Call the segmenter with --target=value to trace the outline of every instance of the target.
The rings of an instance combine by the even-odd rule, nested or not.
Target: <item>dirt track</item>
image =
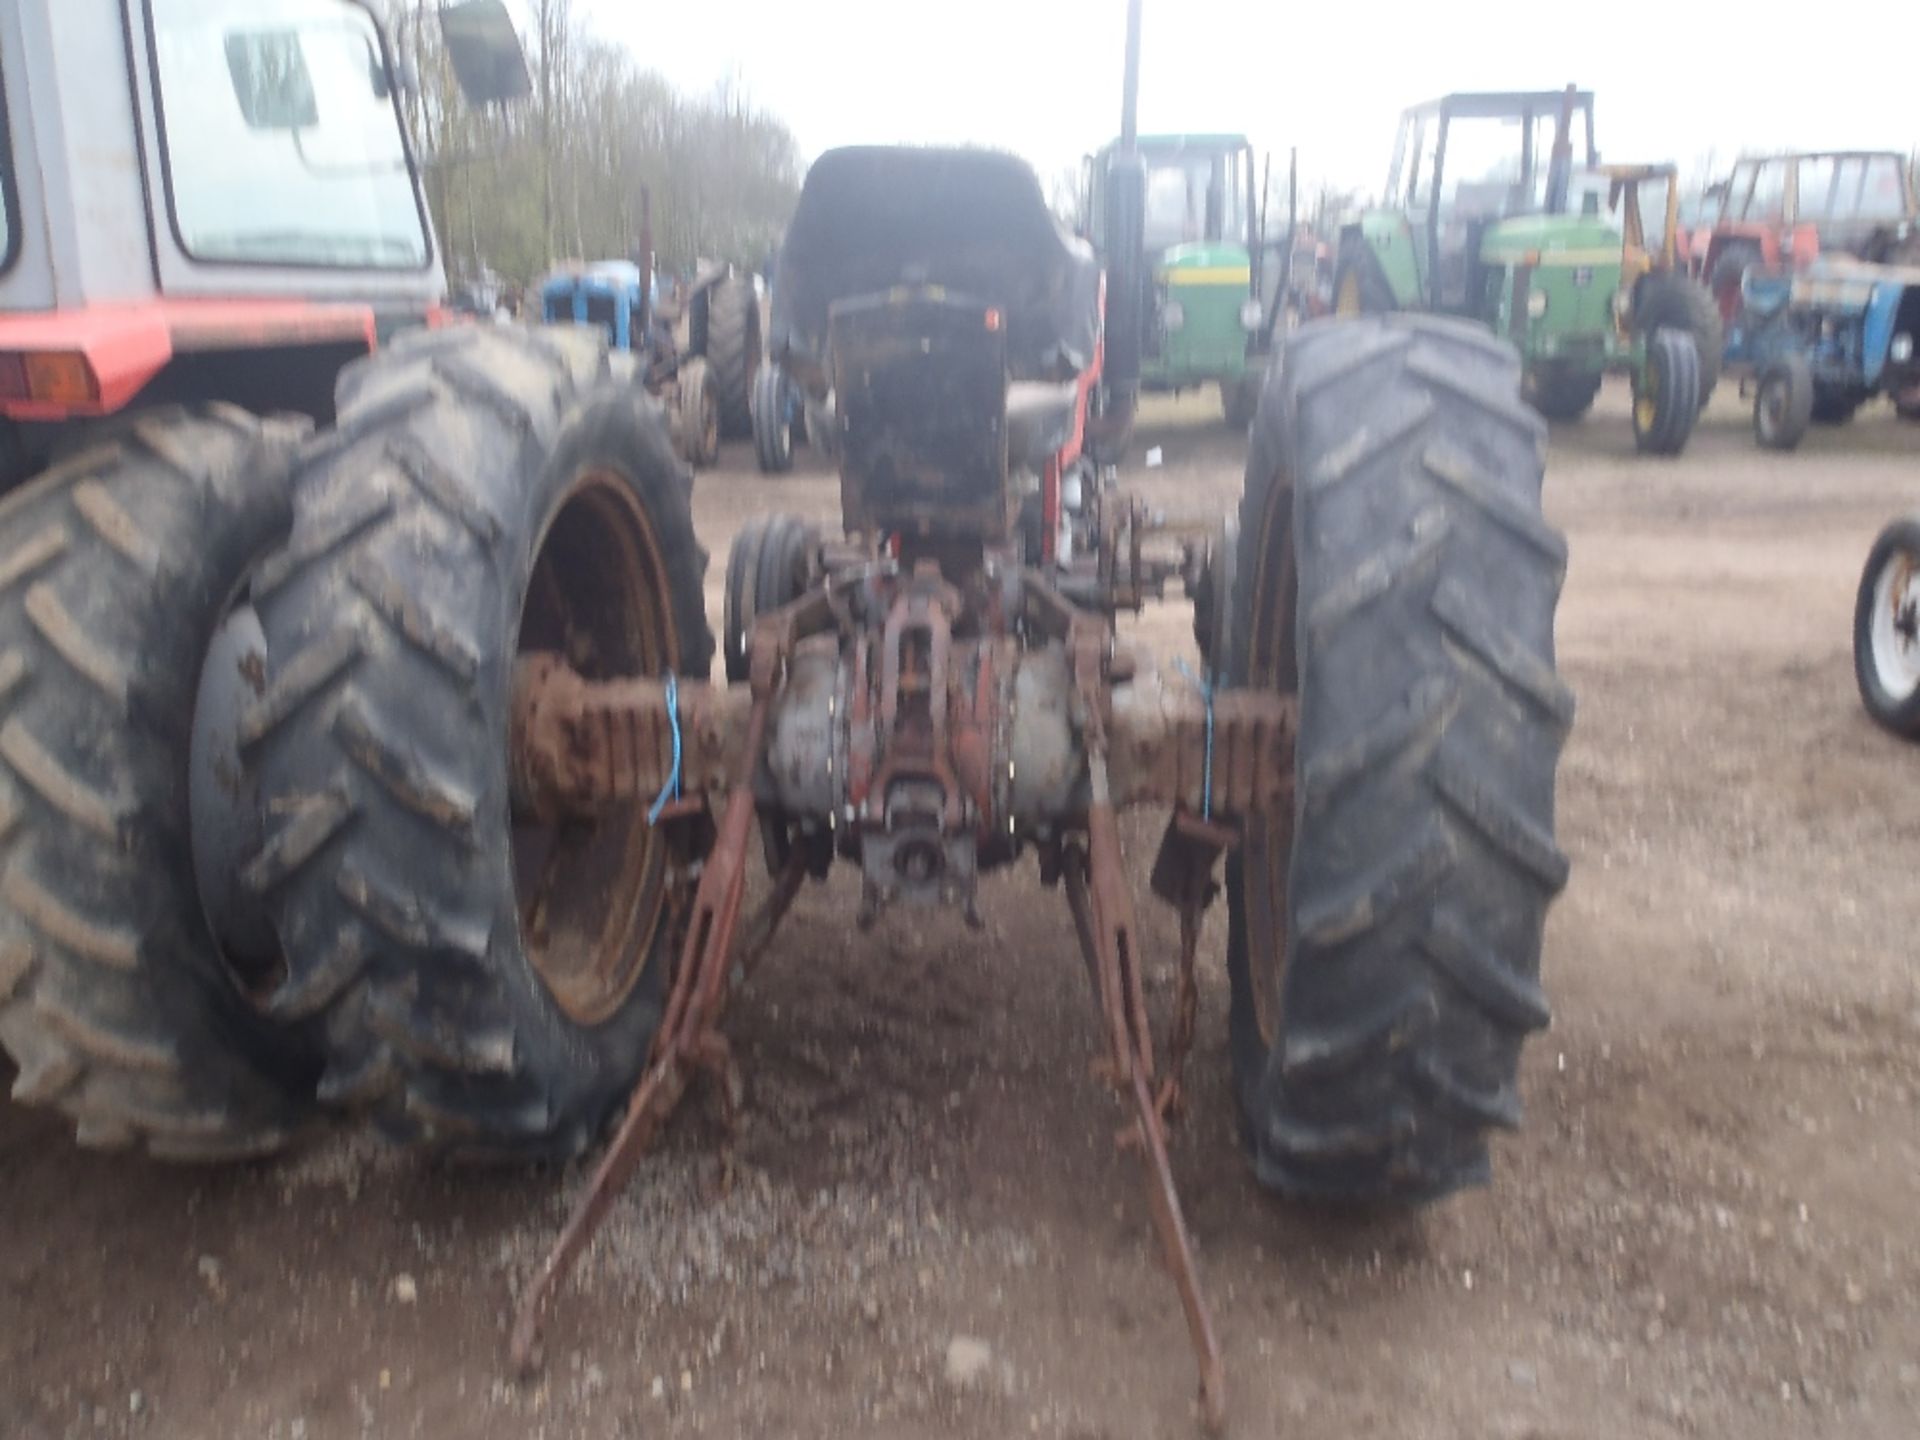
[[[1236,1435],[1444,1437],[1913,1436],[1920,1432],[1920,1005],[1911,937],[1920,932],[1920,753],[1873,730],[1855,699],[1848,651],[1853,588],[1872,533],[1920,491],[1920,432],[1877,414],[1779,459],[1755,451],[1738,400],[1723,395],[1680,463],[1637,462],[1617,390],[1583,426],[1555,433],[1547,505],[1573,546],[1558,639],[1581,708],[1559,787],[1561,838],[1576,867],[1549,929],[1546,976],[1557,1019],[1525,1063],[1526,1128],[1497,1149],[1495,1186],[1416,1216],[1342,1220],[1281,1207],[1250,1180],[1227,1114],[1222,916],[1210,919],[1193,1118],[1173,1153],[1227,1357]],[[1112,1150],[1118,1108],[1088,1076],[1095,1029],[1063,905],[1024,869],[983,885],[984,938],[950,918],[897,915],[853,938],[851,874],[809,892],[729,1022],[751,1092],[732,1187],[718,1199],[712,1110],[695,1099],[630,1194],[551,1329],[546,1381],[516,1388],[497,1379],[510,1290],[530,1273],[584,1174],[442,1171],[346,1137],[262,1168],[198,1174],[75,1151],[53,1119],[0,1104],[0,1437],[882,1435],[1135,1437],[1191,1434],[1192,1368],[1173,1292],[1157,1268],[1133,1160]],[[1203,401],[1164,412],[1165,467],[1128,478],[1177,513],[1217,513],[1238,493],[1240,450]],[[821,471],[770,484],[739,468],[702,477],[696,499],[714,611],[731,527],[758,509],[835,514],[836,481]],[[1171,915],[1142,900],[1160,1004],[1173,951]],[[1153,649],[1185,644],[1187,613],[1170,605],[1139,623]],[[976,1337],[991,1353],[964,1387],[946,1373],[953,1338]],[[1128,835],[1142,880],[1153,836],[1146,821]]]

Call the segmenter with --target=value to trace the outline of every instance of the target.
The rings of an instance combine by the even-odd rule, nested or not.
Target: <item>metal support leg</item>
[[[546,1309],[683,1094],[695,1069],[716,1070],[730,1098],[737,1084],[723,1036],[715,1028],[728,989],[731,954],[745,886],[748,846],[755,827],[755,802],[750,781],[741,778],[733,786],[697,889],[680,958],[650,1060],[631,1098],[624,1121],[562,1233],[521,1300],[511,1338],[509,1360],[514,1373],[525,1375],[534,1368],[539,1328]],[[757,956],[799,886],[798,875],[783,875],[763,912],[751,925],[749,959]],[[749,725],[749,755],[756,755],[764,742],[771,687],[760,688]]]
[[[1067,895],[1095,982],[1109,1044],[1112,1080],[1130,1096],[1135,1114],[1131,1137],[1137,1140],[1144,1166],[1148,1200],[1163,1254],[1178,1289],[1199,1371],[1199,1399],[1205,1425],[1215,1433],[1224,1428],[1226,1411],[1223,1363],[1200,1283],[1166,1151],[1163,1113],[1153,1091],[1153,1048],[1144,1005],[1131,894],[1126,883],[1114,811],[1107,799],[1104,764],[1097,751],[1091,760],[1093,801],[1087,813],[1087,849],[1069,848],[1062,863]]]

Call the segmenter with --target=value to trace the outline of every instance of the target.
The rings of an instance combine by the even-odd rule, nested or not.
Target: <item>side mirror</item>
[[[503,0],[465,0],[439,10],[443,41],[459,87],[467,100],[479,106],[525,98],[533,88],[524,55]]]
[[[254,130],[299,130],[319,124],[316,96],[297,32],[290,30],[228,33],[224,46],[231,83],[245,123]]]

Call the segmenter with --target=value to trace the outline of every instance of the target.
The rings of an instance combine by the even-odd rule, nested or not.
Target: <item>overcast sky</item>
[[[1596,90],[1596,136],[1603,160],[1695,162],[1715,151],[1721,166],[1742,148],[1920,147],[1920,99],[1912,69],[1920,50],[1920,5],[1913,0],[1858,0],[1825,13],[1838,29],[1816,40],[1817,5],[1794,35],[1795,11],[1701,0],[1626,0],[1594,6],[1501,0],[1144,0],[1140,109],[1142,130],[1242,130],[1275,152],[1278,177],[1287,145],[1299,146],[1303,176],[1376,191],[1386,175],[1396,114],[1406,104],[1454,89],[1556,89],[1572,81]],[[833,145],[862,142],[991,144],[1024,154],[1047,179],[1118,131],[1125,0],[717,0],[573,0],[576,20],[687,90],[706,91],[731,74],[755,104],[789,123],[808,158]]]

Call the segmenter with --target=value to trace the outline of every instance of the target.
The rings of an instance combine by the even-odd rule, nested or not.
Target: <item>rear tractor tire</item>
[[[318,1051],[268,1018],[254,999],[275,982],[272,955],[256,970],[223,958],[196,881],[189,782],[197,700],[211,642],[255,559],[287,534],[288,481],[297,435],[224,406],[197,412],[147,411],[7,498],[0,515],[0,1039],[18,1067],[14,1100],[54,1107],[76,1120],[81,1145],[142,1148],[163,1159],[231,1159],[277,1150],[311,1110]]]
[[[705,680],[712,659],[686,471],[674,457],[659,407],[635,387],[608,384],[605,349],[583,333],[476,327],[453,343],[397,343],[346,372],[339,425],[312,450],[296,479],[293,535],[255,585],[271,666],[265,691],[242,722],[243,755],[257,775],[270,831],[244,873],[269,906],[289,963],[274,1009],[324,1022],[331,1060],[318,1088],[323,1102],[369,1112],[391,1138],[466,1155],[526,1159],[570,1156],[588,1144],[642,1067],[657,1023],[693,841],[683,827],[649,828],[642,801],[595,819],[549,822],[511,810],[508,726],[516,654],[557,651],[587,678],[670,673]]]
[[[753,433],[751,413],[752,386],[761,361],[761,344],[759,304],[751,278],[736,271],[714,285],[709,297],[706,359],[714,377],[718,399],[720,439],[731,440],[750,438]]]
[[[1909,740],[1920,740],[1920,517],[1907,517],[1890,523],[1877,537],[1866,562],[1857,594],[1853,649],[1858,688],[1868,714],[1889,732]]]
[[[1237,379],[1223,378],[1219,383],[1222,399],[1224,418],[1229,428],[1244,433],[1249,427],[1258,404],[1261,388],[1261,376],[1259,371],[1251,370]]]
[[[1665,457],[1676,457],[1684,450],[1700,411],[1700,386],[1699,351],[1693,335],[1687,330],[1662,327],[1647,336],[1643,373],[1636,377],[1632,418],[1636,448],[1643,454]]]
[[[1297,331],[1270,372],[1251,438],[1226,643],[1229,684],[1299,695],[1294,811],[1284,822],[1249,822],[1228,866],[1231,1054],[1236,1095],[1258,1178],[1281,1193],[1316,1200],[1422,1202],[1488,1178],[1487,1132],[1519,1123],[1516,1070],[1523,1039],[1549,1022],[1538,978],[1544,914],[1569,873],[1553,832],[1555,771],[1575,705],[1553,664],[1553,619],[1568,552],[1540,512],[1545,427],[1520,401],[1518,356],[1477,326],[1427,316],[1314,323]]]
[[[694,469],[709,468],[718,462],[721,428],[719,396],[712,369],[704,358],[694,357],[680,363],[675,383],[673,416],[670,428],[674,451]]]
[[[1815,382],[1810,416],[1813,423],[1829,426],[1840,426],[1850,423],[1869,396],[1864,390],[1852,387],[1822,384]]]

